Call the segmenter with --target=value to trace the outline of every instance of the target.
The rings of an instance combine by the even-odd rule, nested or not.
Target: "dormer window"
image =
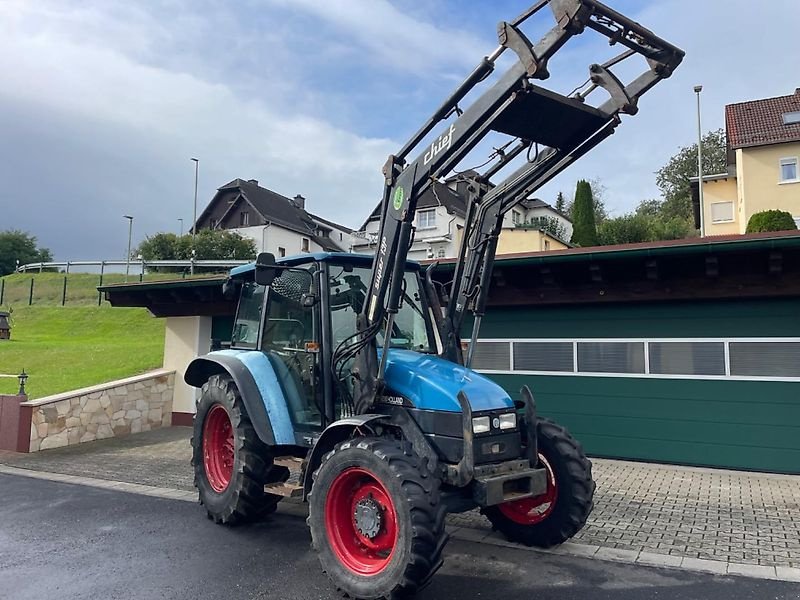
[[[240,214],[240,226],[245,227],[245,226],[249,226],[250,222],[250,220],[249,211],[242,211]]]
[[[800,123],[800,111],[795,111],[793,112],[783,113],[782,117],[784,125],[787,125]]]

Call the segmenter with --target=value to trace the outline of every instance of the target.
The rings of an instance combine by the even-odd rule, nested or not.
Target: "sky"
[[[192,220],[195,170],[190,158],[199,158],[198,216],[221,185],[235,178],[258,179],[260,184],[288,197],[302,194],[311,213],[358,228],[382,194],[381,168],[389,154],[398,150],[480,60],[497,46],[496,22],[512,19],[530,5],[527,0],[241,0],[233,3],[204,0],[0,0],[0,230],[20,229],[31,233],[61,261],[124,258],[128,229],[126,214],[134,217],[133,245],[154,233],[188,228]],[[630,211],[640,200],[658,197],[654,173],[680,148],[697,140],[695,84],[702,84],[703,130],[723,128],[725,104],[792,93],[800,84],[799,2],[795,0],[607,0],[610,5],[686,51],[686,58],[675,74],[646,94],[635,117],[627,117],[614,135],[535,194],[553,204],[559,190],[571,198],[576,180],[599,178],[605,188],[605,202],[612,217]],[[613,50],[596,44],[585,35],[570,43],[551,64],[552,78],[543,84],[564,93],[586,80],[588,64],[605,60]],[[527,35],[536,40],[551,23],[549,13]]]

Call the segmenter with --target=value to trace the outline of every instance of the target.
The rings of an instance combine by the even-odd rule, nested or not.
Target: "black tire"
[[[192,462],[194,473],[194,483],[199,492],[199,501],[206,508],[209,518],[220,524],[231,525],[260,518],[274,511],[281,496],[264,493],[264,484],[287,480],[290,472],[284,467],[274,467],[270,448],[259,439],[251,423],[237,387],[228,375],[212,375],[202,387],[202,393],[197,403],[192,442],[193,451]],[[216,490],[209,479],[203,452],[206,419],[214,408],[219,406],[226,411],[233,433],[233,465],[229,480],[223,490]]]
[[[538,434],[538,452],[550,464],[557,486],[557,492],[553,507],[545,517],[534,524],[526,525],[513,520],[497,506],[483,508],[482,512],[491,521],[493,528],[504,534],[508,540],[528,545],[546,548],[560,544],[571,538],[583,528],[593,507],[593,498],[596,485],[592,478],[591,463],[585,455],[579,442],[573,438],[565,428],[547,419],[539,419],[537,430]]]
[[[424,587],[442,564],[442,552],[448,538],[444,526],[446,509],[440,502],[440,479],[427,469],[427,463],[421,460],[406,442],[383,438],[358,438],[341,443],[325,456],[314,476],[312,491],[309,497],[309,523],[313,545],[319,556],[322,567],[340,591],[352,598],[367,600],[402,597],[413,594]],[[340,544],[336,531],[343,531],[338,521],[328,522],[326,507],[335,506],[338,485],[333,484],[351,475],[356,471],[365,471],[377,481],[390,498],[396,516],[395,523],[396,538],[380,572],[365,575],[352,569],[339,557],[333,547]],[[389,526],[382,522],[376,527],[374,540],[385,533]],[[387,511],[385,505],[381,516],[387,520]],[[341,537],[346,537],[349,532],[345,529]]]

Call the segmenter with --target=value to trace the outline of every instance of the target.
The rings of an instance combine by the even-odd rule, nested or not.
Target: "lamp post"
[[[128,282],[130,262],[131,247],[132,231],[132,227],[133,217],[129,215],[123,215],[123,219],[124,218],[129,220],[128,245],[127,247],[126,262],[126,274],[125,281]]]
[[[698,193],[699,203],[700,225],[700,237],[704,237],[705,233],[704,222],[703,182],[702,141],[700,95],[702,89],[702,85],[697,85],[693,88],[697,98],[697,116],[698,138]]]
[[[178,218],[177,220],[179,221],[180,225],[180,235],[182,238],[183,234],[183,218]]]
[[[199,163],[199,159],[195,158],[189,159],[195,163],[195,178],[194,193],[193,214],[192,237],[192,253],[194,257],[196,228],[197,222],[197,197],[198,183]],[[194,273],[194,263],[193,260],[190,267],[192,276]]]
[[[19,384],[19,388],[18,395],[22,396],[26,394],[25,387],[28,376],[23,368],[22,372],[18,376]]]

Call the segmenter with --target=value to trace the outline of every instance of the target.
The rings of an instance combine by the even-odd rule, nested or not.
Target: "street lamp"
[[[704,222],[703,184],[702,140],[701,119],[700,96],[702,89],[702,85],[697,85],[693,87],[697,98],[697,116],[698,138],[698,193],[699,203],[700,225],[700,237],[704,237],[705,233]]]
[[[199,159],[195,158],[189,159],[195,163],[195,176],[194,195],[193,214],[192,237],[192,253],[194,254],[197,219],[197,199],[198,181],[199,163]],[[194,273],[194,265],[193,261],[190,268],[192,276]]]
[[[178,218],[177,220],[179,221],[180,225],[180,235],[182,238],[183,234],[183,223],[184,219],[182,218]]]
[[[129,224],[128,243],[126,259],[126,276],[125,281],[128,282],[130,262],[131,248],[132,231],[132,227],[133,217],[129,215],[123,215],[123,219],[124,218],[129,220]]]

